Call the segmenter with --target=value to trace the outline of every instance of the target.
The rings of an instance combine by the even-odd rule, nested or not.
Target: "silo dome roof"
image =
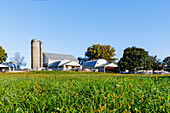
[[[32,42],[36,42],[37,40],[36,39],[32,39],[31,43]]]

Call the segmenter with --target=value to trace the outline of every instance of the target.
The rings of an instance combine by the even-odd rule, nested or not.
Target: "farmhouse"
[[[83,70],[90,70],[100,72],[105,72],[110,73],[108,72],[112,73],[116,73],[119,72],[119,68],[117,64],[112,63],[108,63],[105,59],[100,59],[96,60],[88,61],[84,63],[83,64],[82,66]]]

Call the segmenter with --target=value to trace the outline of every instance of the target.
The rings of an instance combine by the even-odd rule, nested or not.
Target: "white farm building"
[[[69,70],[67,71],[72,70],[76,70],[81,68],[81,66],[82,65],[78,64],[78,61],[74,56],[65,54],[47,53],[43,53],[43,57],[44,67],[49,68],[55,70],[62,70],[66,71]]]
[[[15,70],[15,68],[13,64],[7,63],[5,64],[0,64],[0,72],[10,72]]]
[[[95,60],[84,62],[82,66],[83,70],[88,71],[88,70],[91,71],[89,70],[99,72],[116,73],[119,72],[119,68],[117,64],[113,63],[109,63],[104,59],[97,59],[99,60]]]

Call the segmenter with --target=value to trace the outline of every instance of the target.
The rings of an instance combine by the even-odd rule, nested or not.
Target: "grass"
[[[170,96],[169,94],[170,84],[170,75],[131,75],[109,74],[102,73],[82,72],[72,72],[46,71],[44,72],[15,73],[0,73],[0,112],[88,112],[86,113],[93,112],[151,112],[165,112],[170,113],[170,104],[169,100]]]

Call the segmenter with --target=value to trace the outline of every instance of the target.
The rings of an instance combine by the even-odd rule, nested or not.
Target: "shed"
[[[9,71],[10,71],[10,66],[4,65],[5,64],[0,64],[0,72]]]

